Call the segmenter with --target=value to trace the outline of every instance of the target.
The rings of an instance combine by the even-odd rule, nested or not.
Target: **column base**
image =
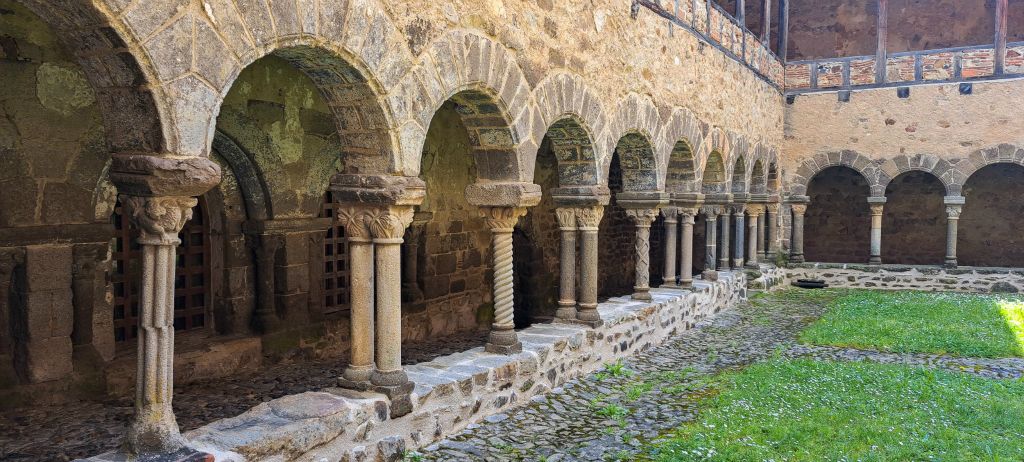
[[[555,314],[555,322],[559,321],[574,322],[577,317],[577,310],[575,301],[569,302],[558,301],[558,307]]]
[[[344,380],[353,383],[364,383],[369,384],[375,368],[373,364],[362,366],[349,365],[344,370],[342,376],[339,380]]]
[[[718,272],[715,270],[706,270],[702,272],[702,280],[710,282],[718,281]]]
[[[406,415],[412,412],[413,408],[411,397],[415,384],[408,380],[404,383],[399,385],[389,386],[374,386],[369,389],[371,391],[383,394],[390,399],[390,416],[392,419]]]
[[[679,287],[678,283],[674,281],[668,282],[670,281],[666,281],[666,282],[659,286],[659,288],[674,289],[678,289]]]
[[[597,304],[589,305],[580,305],[577,310],[577,314],[576,323],[579,324],[585,325],[592,328],[596,328],[604,324],[597,309]]]
[[[740,259],[734,259],[733,261],[732,268],[736,269],[740,269],[745,267],[745,265],[744,260]]]
[[[693,280],[691,279],[689,280],[680,280],[677,287],[681,289],[688,290],[693,288]]]
[[[949,258],[947,257],[944,262],[944,267],[947,268],[957,268],[958,266],[958,262],[957,258]]]
[[[789,260],[790,263],[804,263],[805,261],[804,257],[801,253],[800,255],[791,255],[790,259]]]
[[[882,259],[878,256],[873,256],[869,258],[868,263],[870,265],[881,265],[882,263]]]
[[[728,271],[731,269],[730,266],[730,262],[728,261],[721,261],[720,259],[718,266],[718,271]]]
[[[485,352],[503,355],[511,355],[522,351],[522,344],[518,341],[517,336],[515,331],[511,329],[505,330],[490,330],[488,341],[485,345]]]
[[[759,269],[759,263],[755,261],[753,262],[747,262],[746,264],[746,268],[753,269]]]
[[[352,380],[346,377],[342,376],[337,379],[338,386],[342,388],[353,390],[361,391],[365,391],[369,390],[374,387],[369,380]]]
[[[635,292],[631,297],[633,300],[644,301],[652,301],[653,299],[649,292],[649,288],[634,288]]]

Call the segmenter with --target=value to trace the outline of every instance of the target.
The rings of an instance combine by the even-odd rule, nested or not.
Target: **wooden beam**
[[[887,32],[888,10],[888,0],[877,0],[878,13],[877,16],[877,33],[876,64],[876,83],[884,83],[886,80],[887,56]]]
[[[789,0],[779,0],[779,22],[778,55],[783,62],[786,62],[788,57],[788,36],[789,14]]]
[[[995,71],[995,75],[999,75],[1004,74],[1006,49],[1007,17],[1008,11],[1008,0],[996,0],[995,19],[995,59],[994,63]]]
[[[736,0],[736,18],[742,27],[746,27],[745,16],[745,0]]]
[[[763,18],[761,36],[761,42],[767,46],[770,46],[770,37],[771,35],[770,30],[772,22],[771,21],[771,0],[763,0]]]

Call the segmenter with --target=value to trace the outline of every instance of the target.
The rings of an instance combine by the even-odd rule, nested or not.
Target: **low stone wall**
[[[770,291],[786,287],[788,284],[786,269],[777,267],[775,265],[761,264],[757,270],[750,269],[746,270],[748,283],[747,284],[748,289],[757,290]]]
[[[415,382],[413,412],[398,419],[389,419],[389,400],[378,394],[332,389],[289,396],[261,404],[239,416],[212,423],[185,435],[198,448],[214,454],[217,461],[270,460],[318,461],[323,460],[396,460],[405,450],[424,446],[491,415],[525,403],[532,397],[621,358],[665,341],[672,334],[689,328],[702,319],[746,298],[746,273],[722,273],[716,282],[695,281],[695,290],[652,289],[653,302],[643,303],[616,297],[598,306],[604,325],[594,329],[579,325],[537,324],[518,332],[525,351],[517,355],[507,356],[485,353],[481,347],[407,367],[410,378]]]
[[[904,289],[934,291],[948,291],[982,293],[1015,293],[1024,291],[1024,269],[977,267],[944,268],[936,266],[922,266],[888,265],[874,266],[862,264],[805,263],[788,267],[785,271],[787,279],[791,281],[798,279],[822,279],[831,287],[886,289]]]

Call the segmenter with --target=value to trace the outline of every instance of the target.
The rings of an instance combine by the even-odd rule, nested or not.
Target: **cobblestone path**
[[[15,409],[0,413],[0,461],[63,461],[95,455],[116,448],[122,440],[124,431],[133,413],[133,402],[130,396],[99,402],[84,402],[55,406],[42,406]],[[219,419],[236,416],[263,402],[284,396],[336,386],[346,358],[333,358],[328,360],[302,361],[276,365],[227,379],[205,381],[176,388],[173,403],[177,420],[183,432],[202,426]],[[476,347],[485,342],[486,333],[473,332],[457,336],[403,345],[403,362],[416,363]]]
[[[535,397],[532,402],[507,414],[494,415],[460,433],[419,451],[425,461],[579,461],[628,460],[647,443],[696,416],[696,401],[707,388],[707,379],[715,373],[765,359],[789,347],[802,329],[822,314],[826,292],[789,292],[783,301],[776,295],[768,295],[723,312],[663,344],[595,374],[570,382],[546,395]]]

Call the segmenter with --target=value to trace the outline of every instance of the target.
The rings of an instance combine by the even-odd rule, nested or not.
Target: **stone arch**
[[[723,164],[723,169],[730,156],[731,146],[730,141],[724,131],[717,127],[709,130],[698,147],[696,158],[698,169],[697,167],[696,176],[702,179],[706,177],[705,171],[712,154],[717,153],[718,158]],[[722,191],[724,194],[728,189]]]
[[[872,188],[867,178],[857,169],[844,165],[833,165],[823,168],[814,174],[808,182],[806,194],[810,197],[804,220],[804,248],[806,260],[812,262],[853,263],[867,262],[870,252],[870,227],[871,213],[867,198],[872,195]]]
[[[748,192],[747,183],[748,174],[746,164],[746,156],[740,155],[734,159],[731,171],[731,180],[730,182],[731,192],[735,194],[744,194]]]
[[[655,191],[659,189],[657,182],[658,171],[654,150],[649,138],[640,133],[630,132],[623,136],[616,145],[613,156],[618,155],[622,171],[623,191],[627,192],[646,191]]]
[[[656,155],[655,146],[652,141],[659,132],[660,124],[660,118],[657,108],[651,99],[645,95],[631,93],[617,104],[614,114],[610,121],[605,143],[608,157],[602,160],[602,171],[606,179],[611,165],[612,156],[622,141],[631,135],[636,135],[643,138],[649,152],[644,154],[644,158],[649,156],[651,172],[653,176],[651,183],[646,185],[644,190],[658,190],[662,189],[660,174],[661,170],[661,159]],[[623,162],[624,176],[626,167],[625,159],[619,159]],[[629,140],[639,143],[638,138],[633,137]]]
[[[962,193],[966,201],[961,210],[957,246],[958,257],[960,265],[973,266],[1024,267],[1024,239],[1019,231],[1024,225],[1024,203],[1020,199],[1024,194],[1024,164],[1015,157],[1007,161],[995,161],[973,171],[964,181]]]
[[[943,263],[945,254],[946,214],[943,196],[947,195],[948,187],[940,179],[929,170],[912,168],[898,174],[886,185],[886,196],[887,200],[883,209],[881,253],[884,262],[897,264],[938,265]]]
[[[124,27],[98,8],[93,2],[85,0],[62,1],[56,0],[16,0],[54,30],[62,46],[75,57],[95,93],[101,111],[107,144],[111,152],[138,152],[149,153],[176,152],[178,143],[173,133],[173,123],[167,115],[170,111],[164,102],[169,101],[163,94],[149,59],[141,59],[145,54],[132,35],[124,32]]]
[[[699,192],[700,187],[697,172],[699,163],[697,158],[704,138],[700,123],[691,112],[683,108],[675,108],[671,114],[660,135],[658,151],[665,160],[661,163],[665,166],[665,178],[662,182],[668,191],[674,193],[692,193]]]
[[[884,188],[888,186],[889,182],[902,174],[914,171],[919,171],[929,173],[941,182],[945,190],[946,195],[959,195],[962,183],[954,184],[955,170],[949,162],[932,155],[919,154],[914,156],[901,155],[886,159],[880,168],[884,174],[879,180],[885,182],[879,185]]]
[[[752,194],[768,194],[767,173],[765,166],[765,159],[759,157],[754,160],[753,165],[750,170],[749,178],[749,192]]]
[[[243,9],[224,2],[192,3],[180,8],[178,4],[155,7],[145,2],[137,2],[116,13],[123,16],[128,27],[140,40],[152,61],[172,118],[178,143],[175,151],[185,155],[206,155],[212,142],[217,109],[238,73],[257,59],[280,50],[294,49],[289,57],[298,61],[315,82],[338,83],[360,80],[355,86],[362,89],[352,98],[341,89],[334,96],[325,88],[325,98],[331,101],[347,101],[367,110],[369,94],[382,95],[405,74],[412,59],[403,35],[392,23],[385,9],[375,0],[358,0],[349,2],[300,2],[260,3]],[[393,155],[396,145],[393,139],[365,141],[368,136],[361,135],[362,142],[353,145],[365,149],[386,149]],[[382,109],[373,116],[361,117],[362,121],[374,129],[379,125],[389,128],[393,126]],[[300,57],[294,50],[318,50]],[[396,163],[393,158],[386,161],[392,168]]]
[[[212,144],[212,150],[220,154],[221,158],[228,163],[234,177],[238,184],[245,207],[247,218],[254,220],[267,220],[273,217],[273,207],[271,199],[271,194],[264,178],[263,172],[256,164],[249,153],[244,150],[237,142],[224,133],[217,131]]]
[[[828,167],[841,166],[849,167],[862,175],[868,183],[870,188],[870,195],[878,197],[883,196],[885,191],[885,185],[892,179],[879,167],[878,163],[854,151],[843,151],[818,154],[804,161],[787,181],[791,195],[806,195],[809,183],[814,176]]]
[[[1004,163],[1024,166],[1024,149],[1014,145],[1006,143],[975,151],[968,155],[966,159],[957,162],[955,168],[952,169],[948,183],[950,190],[956,190],[958,194],[971,176],[983,168],[993,164]]]
[[[533,98],[538,112],[534,117],[531,137],[539,147],[546,136],[555,141],[551,135],[554,125],[569,122],[574,133],[582,135],[578,130],[584,130],[587,136],[586,140],[576,136],[578,141],[573,143],[580,151],[589,150],[589,157],[584,155],[577,159],[590,165],[578,164],[574,169],[592,172],[595,182],[585,184],[598,184],[602,183],[598,161],[609,156],[604,152],[605,144],[597,142],[607,126],[604,110],[599,97],[589,88],[580,76],[566,73],[560,73],[545,77],[533,91]],[[569,144],[559,143],[565,147]]]
[[[500,181],[530,181],[538,146],[532,135],[533,115],[536,111],[525,75],[510,52],[501,44],[475,32],[462,30],[451,30],[431,43],[420,57],[418,62],[388,93],[388,103],[397,122],[402,156],[397,171],[405,175],[418,175],[422,151],[427,130],[434,115],[443,104],[460,93],[469,92],[485,94],[500,111],[512,142],[502,148],[515,158],[500,160],[512,170],[488,179]]]
[[[575,186],[593,186],[599,184],[596,161],[597,157],[594,146],[592,134],[581,120],[573,116],[567,116],[558,120],[549,127],[545,135],[551,143],[551,147],[557,161],[558,183],[560,187]]]
[[[702,193],[706,195],[713,194],[724,194],[729,192],[729,185],[727,171],[724,156],[716,150],[712,152],[707,156],[704,167],[702,170]]]

